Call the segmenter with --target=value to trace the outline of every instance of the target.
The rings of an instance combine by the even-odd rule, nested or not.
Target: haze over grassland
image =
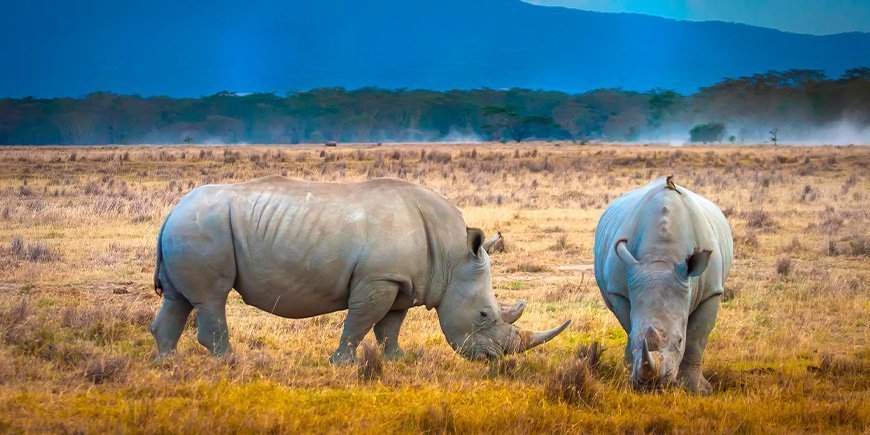
[[[690,141],[738,143],[771,143],[774,130],[780,144],[870,144],[870,67],[850,69],[837,78],[828,78],[822,71],[798,70],[765,73],[726,80],[689,95],[662,89],[638,92],[615,89],[603,89],[580,94],[520,89],[498,90],[442,91],[326,88],[285,94],[239,94],[224,92],[201,98],[142,97],[96,92],[82,99],[0,99],[0,144],[162,144],[199,143],[203,144],[286,143],[430,141],[520,141],[532,139],[587,141],[591,140],[678,143]],[[699,125],[712,126],[703,134],[690,135],[690,130]]]

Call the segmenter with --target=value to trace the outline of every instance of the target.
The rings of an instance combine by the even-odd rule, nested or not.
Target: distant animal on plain
[[[468,359],[490,359],[525,350],[549,341],[565,329],[569,322],[545,332],[529,332],[512,325],[522,313],[526,303],[500,307],[493,294],[490,264],[482,231],[467,228],[460,211],[437,192],[423,186],[395,179],[378,179],[357,183],[333,183],[294,181],[277,175],[242,183],[202,186],[187,194],[167,217],[158,236],[154,284],[164,297],[163,306],[151,326],[160,359],[174,351],[190,312],[196,307],[198,341],[217,356],[231,351],[225,308],[229,292],[234,288],[247,304],[286,318],[305,318],[347,309],[341,340],[329,360],[334,363],[354,362],[356,347],[372,327],[388,359],[403,355],[397,339],[408,309],[420,305],[436,309],[441,328],[451,347]]]
[[[715,323],[724,284],[733,262],[733,236],[727,220],[718,207],[705,198],[677,185],[668,177],[659,179],[642,188],[626,193],[609,205],[603,214],[596,229],[594,248],[594,270],[597,283],[607,306],[615,315],[629,337],[625,353],[626,359],[632,362],[632,385],[640,389],[677,383],[695,394],[708,394],[712,388],[701,372],[702,357],[711,331]]]

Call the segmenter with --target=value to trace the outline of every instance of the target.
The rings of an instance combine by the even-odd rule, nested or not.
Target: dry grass
[[[611,147],[537,144],[496,144],[313,148],[298,147],[13,147],[0,151],[0,432],[374,432],[867,432],[870,428],[870,354],[867,349],[870,332],[870,258],[867,238],[870,209],[870,156],[863,147]],[[154,365],[155,346],[147,328],[161,302],[151,288],[156,234],[166,213],[187,191],[201,184],[241,181],[272,173],[313,180],[342,181],[391,176],[428,184],[462,208],[467,222],[493,236],[498,229],[510,240],[510,249],[493,255],[495,296],[505,303],[524,298],[529,304],[520,326],[547,329],[570,317],[574,322],[562,336],[538,349],[491,364],[463,361],[445,342],[433,311],[411,309],[400,337],[407,356],[400,361],[383,361],[372,336],[365,340],[358,366],[332,367],[325,362],[339,340],[343,313],[302,320],[284,320],[243,304],[236,293],[229,298],[228,315],[235,355],[217,361],[197,343],[192,319],[175,356]],[[595,225],[604,207],[623,192],[674,172],[677,182],[713,200],[727,213],[735,233],[735,262],[703,365],[716,393],[701,399],[675,389],[641,395],[631,390],[622,361],[626,336],[601,300],[590,266]]]
[[[358,376],[361,382],[370,382],[381,378],[384,370],[384,361],[383,356],[379,348],[369,343],[364,343],[361,347],[361,357],[358,363]]]
[[[557,368],[546,386],[546,390],[549,397],[565,401],[570,404],[575,404],[580,403],[590,406],[594,404],[600,393],[600,389],[587,360],[576,360],[568,363],[566,366]]]

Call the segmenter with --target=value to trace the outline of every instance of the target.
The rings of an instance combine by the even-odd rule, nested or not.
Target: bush
[[[836,355],[829,353],[823,353],[820,358],[820,362],[818,366],[807,366],[808,371],[834,376],[863,375],[870,368],[870,364],[858,357],[849,357],[842,355]]]
[[[742,214],[742,216],[746,221],[748,227],[753,229],[770,230],[776,228],[776,224],[770,215],[766,212],[762,210],[753,210]]]
[[[383,357],[378,347],[367,343],[362,345],[362,357],[359,362],[358,371],[358,377],[361,382],[369,382],[380,378],[383,374],[383,368],[384,364]]]
[[[16,235],[11,238],[10,246],[7,251],[12,256],[21,259],[34,262],[47,262],[59,259],[60,255],[52,248],[43,242],[39,241],[28,243],[20,236]]]
[[[591,369],[597,369],[601,362],[601,358],[604,350],[600,343],[596,341],[588,345],[579,347],[576,353],[577,359],[585,361]]]
[[[105,355],[94,355],[87,363],[85,369],[85,377],[90,381],[96,384],[100,384],[120,377],[126,369],[127,363],[123,358],[117,356]]]
[[[792,260],[788,257],[782,257],[777,260],[776,266],[776,270],[779,275],[783,277],[787,277],[790,273],[792,269]]]
[[[571,361],[567,366],[559,367],[546,384],[546,393],[551,399],[562,400],[568,403],[582,403],[587,405],[591,405],[599,393],[599,387],[592,374],[592,370],[587,359],[579,359]]]
[[[545,272],[551,270],[547,266],[539,264],[527,262],[525,262],[508,268],[507,272],[510,273],[522,272],[527,273],[538,273]]]
[[[700,142],[706,143],[713,142],[720,142],[724,137],[726,129],[723,123],[707,123],[705,124],[700,124],[693,127],[690,131],[690,141],[695,143]]]
[[[568,250],[571,246],[567,240],[567,234],[561,234],[556,240],[554,244],[550,248],[551,251],[563,251]]]

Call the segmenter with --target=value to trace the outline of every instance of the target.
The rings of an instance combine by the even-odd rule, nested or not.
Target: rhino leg
[[[618,321],[625,331],[628,336],[631,334],[630,303],[627,299],[618,294],[609,292],[601,292],[606,305],[614,314]],[[626,345],[624,357],[624,363],[630,366],[633,362],[633,357],[630,340],[628,340]]]
[[[393,360],[401,358],[405,353],[398,344],[398,337],[401,326],[407,314],[407,310],[402,310],[390,311],[379,321],[374,326],[374,331],[379,345],[383,347],[385,358],[389,360]]]
[[[688,320],[685,351],[679,368],[678,381],[684,388],[696,394],[705,395],[712,393],[712,386],[702,374],[701,365],[703,354],[711,331],[714,326],[720,302],[719,295],[709,298],[700,304],[690,316]]]
[[[348,310],[340,342],[338,347],[328,360],[332,363],[337,364],[353,363],[356,358],[356,348],[365,336],[377,322],[385,317],[394,303],[400,287],[396,282],[384,281],[374,281],[368,282],[364,281],[356,285],[351,292],[348,303]]]
[[[181,296],[172,292],[168,292],[165,288],[163,304],[156,318],[151,324],[149,328],[156,341],[158,349],[157,361],[164,358],[174,352],[190,313],[193,307],[188,301]]]
[[[220,357],[232,351],[229,341],[229,332],[226,319],[226,295],[222,298],[216,298],[207,302],[196,305],[196,312],[198,328],[198,341],[216,356]]]

